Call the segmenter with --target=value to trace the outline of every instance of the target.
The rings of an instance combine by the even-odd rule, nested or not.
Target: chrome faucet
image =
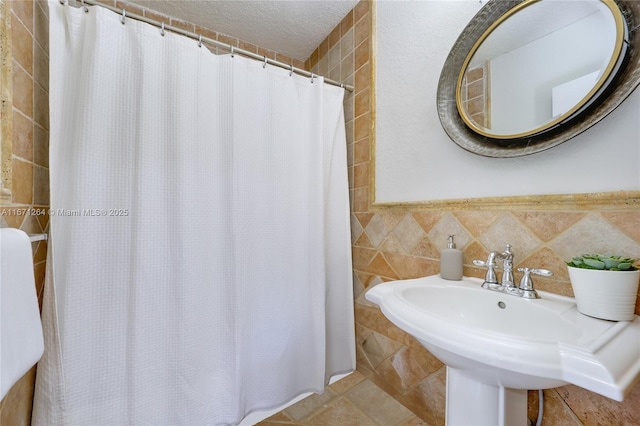
[[[477,260],[473,260],[473,264],[477,266],[486,267],[487,269],[482,287],[496,291],[504,292],[508,294],[529,299],[541,298],[533,287],[533,283],[531,279],[531,275],[552,276],[552,272],[545,269],[533,268],[518,268],[518,272],[523,272],[523,276],[520,281],[518,286],[516,286],[513,271],[513,255],[510,244],[506,244],[505,252],[501,253],[495,251],[491,251],[486,261]],[[502,282],[498,282],[495,268],[497,267],[496,260],[503,260],[503,265]]]
[[[513,254],[511,251],[511,244],[506,244],[505,252],[503,252],[500,256],[503,260],[503,271],[501,284],[504,291],[511,292],[517,292],[517,289],[513,272]]]

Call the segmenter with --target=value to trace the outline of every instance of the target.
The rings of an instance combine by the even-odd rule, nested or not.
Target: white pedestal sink
[[[640,377],[640,316],[629,322],[610,322],[589,317],[578,313],[574,299],[539,291],[541,299],[525,299],[481,288],[482,280],[466,277],[459,281],[447,281],[436,275],[417,279],[397,281],[380,284],[366,292],[366,298],[380,306],[384,315],[396,325],[416,338],[435,356],[447,365],[447,398],[446,417],[448,425],[527,425],[527,389],[547,389],[570,383],[619,401]]]

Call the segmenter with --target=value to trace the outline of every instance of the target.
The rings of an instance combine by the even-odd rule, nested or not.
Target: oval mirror
[[[492,0],[473,18],[456,42],[443,68],[438,88],[438,110],[444,129],[459,146],[478,154],[493,157],[512,157],[530,154],[555,146],[582,132],[612,111],[637,87],[639,80],[638,52],[631,46],[640,45],[634,18],[638,17],[639,2],[606,0],[542,0],[500,1]]]

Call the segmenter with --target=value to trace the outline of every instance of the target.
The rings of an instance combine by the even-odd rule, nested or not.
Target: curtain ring
[[[163,21],[161,24],[161,36],[165,36],[165,24]]]
[[[124,8],[122,10],[122,14],[121,23],[124,25],[125,24],[126,12]]]
[[[87,5],[86,5],[84,0],[81,0],[81,4],[86,14],[87,13],[89,12],[89,9]]]
[[[59,3],[62,5],[64,5],[66,1],[64,0],[59,0]]]
[[[202,35],[199,35],[198,43],[198,47],[202,47]]]
[[[290,64],[290,69],[289,76],[291,77],[293,73],[293,66],[294,65]]]
[[[263,67],[263,69],[265,69],[267,65],[267,60],[266,56],[267,55],[263,56],[264,60]]]
[[[231,56],[233,59],[234,55],[234,46],[229,46],[231,47],[230,51],[231,49]]]
[[[311,73],[311,77],[310,80],[313,85],[314,82],[314,75],[315,74]]]

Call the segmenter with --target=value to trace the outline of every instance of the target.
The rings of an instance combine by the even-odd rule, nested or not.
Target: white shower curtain
[[[43,315],[46,350],[38,369],[33,419],[35,425],[200,425],[235,424],[251,411],[275,407],[306,391],[321,391],[331,375],[353,370],[355,363],[345,132],[342,106],[343,90],[241,57],[215,56],[194,41],[127,18],[123,26],[120,16],[97,6],[87,12],[50,0],[50,151],[51,205],[49,258]]]

